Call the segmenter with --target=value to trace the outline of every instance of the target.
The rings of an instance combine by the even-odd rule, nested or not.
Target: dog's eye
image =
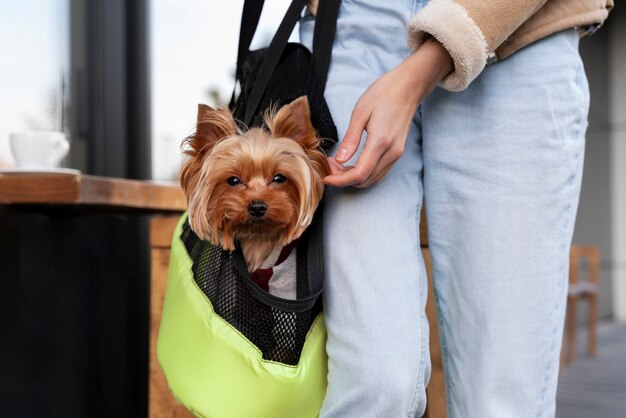
[[[287,180],[286,177],[281,174],[276,174],[273,178],[273,180],[272,181],[276,183],[283,183]]]
[[[235,186],[240,184],[241,182],[241,181],[238,177],[234,176],[232,176],[227,179],[227,183],[231,186]]]

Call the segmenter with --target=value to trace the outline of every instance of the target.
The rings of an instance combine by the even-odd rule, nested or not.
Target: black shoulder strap
[[[313,39],[313,56],[312,61],[323,91],[325,88],[331,57],[332,47],[336,28],[336,24],[341,1],[339,0],[319,0]]]
[[[276,67],[304,7],[307,0],[293,0],[267,50],[258,72],[256,81],[248,99],[243,122],[247,125],[251,123],[266,89],[272,74]],[[323,90],[325,86],[330,60],[340,0],[319,0],[314,32],[312,61]],[[251,41],[258,25],[264,1],[260,0],[246,0],[244,5],[237,60],[236,79],[241,81],[243,64],[248,53]],[[234,91],[231,100],[231,108],[234,103]]]
[[[277,65],[292,32],[296,24],[300,18],[301,12],[306,4],[306,0],[293,0],[288,9],[277,31],[265,53],[264,57],[258,72],[256,80],[247,103],[244,119],[244,125],[250,125],[260,103],[263,95],[266,89],[272,74]]]
[[[242,13],[238,50],[235,75],[235,86],[231,95],[229,106],[231,110],[235,103],[236,84],[242,79],[243,74],[243,64],[249,51],[252,40],[258,26],[264,3],[264,0],[245,0]]]
[[[236,78],[237,80],[241,79],[243,64],[249,51],[252,40],[258,26],[264,3],[264,0],[245,0],[242,15],[237,59],[236,68]]]
[[[311,224],[305,232],[308,240],[307,255],[307,274],[309,282],[309,288],[312,295],[319,295],[323,291],[325,278],[323,254],[322,230],[324,201],[321,201],[317,209]]]

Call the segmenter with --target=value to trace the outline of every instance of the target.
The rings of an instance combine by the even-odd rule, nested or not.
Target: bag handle
[[[271,77],[287,44],[289,38],[296,24],[300,18],[300,14],[307,0],[293,0],[267,50],[258,72],[257,77],[246,106],[244,117],[244,124],[249,125],[252,121]],[[314,35],[313,62],[323,89],[326,82],[337,18],[340,0],[321,0],[318,9],[318,16],[315,23]],[[239,53],[236,73],[240,78],[245,57],[248,52],[253,33],[250,28],[256,29],[262,7],[254,8],[247,0],[244,6],[244,12],[242,16],[242,26],[248,26],[240,31]],[[314,58],[320,54],[320,58]],[[255,18],[257,20],[246,20]]]
[[[313,221],[305,233],[308,239],[307,258],[307,274],[309,281],[309,288],[313,295],[317,297],[321,294],[324,288],[324,281],[325,273],[324,269],[323,252],[322,232],[323,216],[324,202],[320,201],[319,205],[314,215]]]
[[[264,4],[264,0],[245,0],[242,15],[236,67],[236,79],[240,80],[242,77],[243,64],[250,48],[251,42],[256,32]],[[321,30],[323,25],[316,25],[314,30],[313,47],[314,54],[313,59],[315,68],[323,88],[325,87],[330,60],[332,45],[336,28],[336,24],[332,24],[325,30]],[[329,22],[336,22],[337,20],[340,2],[332,0],[328,1],[320,0],[318,4],[317,17],[320,21]]]
[[[240,30],[235,76],[235,86],[231,95],[229,106],[230,109],[234,108],[236,87],[237,82],[242,79],[243,64],[249,51],[252,40],[258,26],[258,25],[265,0],[245,0],[243,8]]]
[[[242,72],[243,64],[250,48],[251,42],[258,26],[258,25],[265,0],[245,0],[242,15],[238,51],[236,66],[236,79],[240,80],[242,76]]]
[[[325,89],[330,62],[331,58],[332,46],[336,29],[336,24],[341,0],[319,0],[314,31],[313,42],[313,53],[312,62],[317,73],[321,86],[323,92]]]
[[[245,111],[244,124],[249,126],[252,121],[271,77],[285,48],[289,38],[296,24],[300,18],[301,12],[305,5],[306,0],[293,0],[286,13],[261,62],[257,77],[249,97]]]

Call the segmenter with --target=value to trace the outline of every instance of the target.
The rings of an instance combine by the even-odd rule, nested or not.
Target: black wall
[[[0,417],[146,417],[147,390],[147,304],[146,289],[142,279],[146,273],[144,266],[137,262],[136,255],[143,244],[136,233],[129,233],[129,220],[127,216],[83,215],[64,211],[40,213],[31,209],[4,210],[0,217],[0,265],[4,268],[0,285],[0,312],[2,336],[2,354],[0,358]]]

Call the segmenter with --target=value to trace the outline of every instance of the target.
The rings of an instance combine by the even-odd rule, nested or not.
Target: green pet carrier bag
[[[173,395],[196,416],[208,418],[317,418],[326,391],[327,357],[325,350],[326,333],[322,312],[323,274],[321,236],[321,208],[312,223],[299,240],[296,249],[297,300],[281,299],[264,291],[249,277],[241,249],[226,251],[198,238],[189,226],[186,213],[181,217],[174,234],[171,250],[169,275],[157,345],[157,356]]]

